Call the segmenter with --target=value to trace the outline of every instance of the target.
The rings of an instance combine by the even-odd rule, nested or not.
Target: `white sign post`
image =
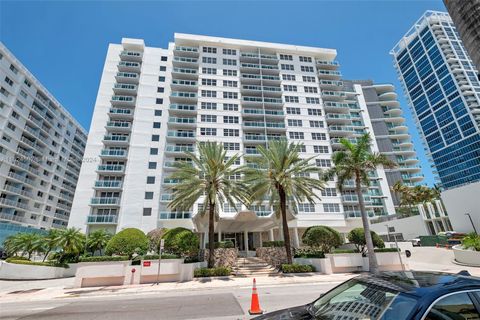
[[[161,239],[160,244],[159,258],[158,263],[157,276],[157,280],[156,284],[158,285],[159,284],[160,270],[161,262],[161,258],[162,252],[164,248],[164,239]]]

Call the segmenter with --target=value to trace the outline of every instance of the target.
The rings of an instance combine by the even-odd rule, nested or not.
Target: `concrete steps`
[[[269,265],[261,259],[256,257],[248,257],[246,258],[238,258],[236,262],[236,267],[234,271],[236,276],[241,277],[250,277],[263,276],[274,275],[279,272],[273,267]]]

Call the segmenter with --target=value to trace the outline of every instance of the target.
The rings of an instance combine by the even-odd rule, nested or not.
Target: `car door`
[[[422,319],[427,320],[480,320],[480,290],[475,290],[471,291],[466,291],[451,293],[443,296],[435,301],[430,307]]]

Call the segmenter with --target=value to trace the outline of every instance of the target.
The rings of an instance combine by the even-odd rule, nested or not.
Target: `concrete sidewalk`
[[[21,289],[10,286],[6,288],[0,287],[0,300],[3,302],[34,301],[98,296],[101,295],[102,297],[113,296],[143,294],[151,294],[165,292],[199,291],[207,289],[228,288],[248,288],[252,286],[253,278],[223,277],[215,278],[197,278],[192,281],[176,283],[162,283],[159,285],[145,284],[141,285],[98,287],[88,288],[72,288],[71,286],[63,285],[54,287],[50,286],[41,287],[41,283],[35,283],[35,281],[29,281],[29,286],[21,286]],[[279,286],[293,284],[332,283],[340,283],[349,279],[356,275],[348,273],[343,274],[325,275],[312,273],[310,274],[279,275],[256,278],[257,282],[257,287],[274,286]],[[2,281],[2,284],[10,281]]]

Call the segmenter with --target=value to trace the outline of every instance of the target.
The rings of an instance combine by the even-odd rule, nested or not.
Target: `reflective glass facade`
[[[480,180],[480,84],[476,76],[476,69],[467,54],[450,18],[446,13],[432,12],[427,12],[415,25],[391,52],[394,57],[394,62],[415,119],[442,186],[447,189],[455,187]]]

